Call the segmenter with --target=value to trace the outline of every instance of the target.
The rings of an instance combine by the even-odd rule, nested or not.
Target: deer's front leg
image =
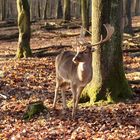
[[[76,100],[75,107],[76,111],[78,107],[78,103],[80,98],[81,92],[82,92],[84,87],[78,87],[77,90]]]

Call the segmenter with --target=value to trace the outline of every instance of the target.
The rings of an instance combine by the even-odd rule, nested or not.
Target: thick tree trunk
[[[26,57],[24,58],[28,57],[31,57],[32,55],[30,47],[30,10],[29,5],[27,0],[17,0],[17,4],[18,16],[18,22],[19,34],[18,47],[16,57],[19,58]]]
[[[121,21],[120,15],[122,11],[121,10],[121,2],[123,1],[113,0],[114,1],[106,0],[92,0],[92,43],[94,43],[100,41],[100,38],[101,34],[105,35],[104,29],[102,27],[103,24],[109,22],[110,17],[111,19],[111,23],[114,27],[115,28],[115,32],[110,43],[106,43],[98,48],[93,54],[93,76],[92,80],[87,87],[83,90],[83,95],[87,94],[90,98],[90,103],[92,104],[95,102],[105,100],[103,101],[112,102],[118,101],[121,98],[127,98],[130,94],[131,96],[131,91],[126,80],[123,67],[122,50],[121,48],[122,44],[122,33],[120,29],[121,29]],[[110,7],[111,5],[111,9],[110,11]]]
[[[83,30],[83,34],[84,36],[88,35],[88,32],[87,32],[89,30],[89,9],[88,9],[89,8],[89,0],[81,0],[81,19],[82,19],[82,26],[84,29],[86,29],[86,30]],[[87,31],[86,31],[87,30]]]
[[[63,17],[64,21],[69,21],[71,19],[70,10],[70,0],[64,0],[64,6]]]

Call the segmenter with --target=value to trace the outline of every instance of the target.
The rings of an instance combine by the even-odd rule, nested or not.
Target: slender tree
[[[69,21],[71,19],[70,10],[70,0],[64,0],[64,6],[63,13],[63,17],[64,21]]]
[[[132,22],[131,9],[131,0],[126,0],[125,3],[126,1],[125,6],[126,10],[125,8],[126,13],[125,17],[127,22],[125,22],[124,31],[124,32],[128,33],[132,35],[134,34],[133,31],[132,26]]]
[[[63,12],[61,0],[57,0],[56,5],[56,18],[59,19],[63,17]]]
[[[85,31],[84,29],[83,31],[83,35],[88,35],[88,32],[86,30],[90,30],[89,29],[89,0],[81,0],[81,12],[82,26],[83,28],[86,29]]]
[[[1,19],[4,20],[6,19],[6,6],[7,0],[1,0],[1,5],[2,13],[1,17],[2,15]]]
[[[48,0],[45,0],[45,3],[43,13],[43,19],[46,19],[47,17],[47,12]]]
[[[131,0],[131,10],[132,16],[135,16],[135,11],[136,13],[135,9],[136,11],[136,6],[137,0]],[[124,3],[126,3],[127,0],[123,0]],[[127,4],[125,4],[125,5],[126,5]]]
[[[16,57],[19,58],[26,57],[24,58],[28,57],[31,57],[32,55],[30,47],[30,8],[27,0],[17,0],[17,4],[18,16],[18,24],[19,34],[18,47]]]
[[[38,16],[40,20],[41,18],[41,7],[40,0],[38,0]]]
[[[136,3],[135,11],[135,15],[138,16],[140,15],[140,0],[137,0]]]
[[[99,41],[102,33],[104,37],[105,36],[105,32],[103,27],[101,26],[105,23],[110,23],[114,26],[115,30],[111,42],[106,43],[102,46],[98,46],[98,48],[93,54],[93,76],[92,80],[89,84],[84,90],[82,94],[87,95],[90,97],[90,103],[92,104],[95,102],[104,100],[108,102],[113,102],[117,101],[122,98],[127,98],[130,94],[131,96],[131,91],[128,85],[128,83],[126,79],[123,67],[122,47],[122,41],[121,20],[121,7],[122,1],[118,0],[112,0],[114,1],[106,0],[92,0],[92,43],[94,43]]]
[[[78,0],[74,3],[76,4],[75,11],[75,16],[76,18],[80,18],[81,14],[81,0]]]

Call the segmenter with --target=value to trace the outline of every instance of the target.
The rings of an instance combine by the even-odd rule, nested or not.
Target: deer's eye
[[[84,51],[84,54],[88,54],[88,52],[86,51]]]

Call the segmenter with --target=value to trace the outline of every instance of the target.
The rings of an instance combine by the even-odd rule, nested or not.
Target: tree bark
[[[70,0],[64,0],[64,6],[63,17],[64,21],[69,21],[71,19],[70,10]]]
[[[33,56],[32,55],[32,53],[30,47],[30,10],[29,5],[27,0],[17,0],[17,4],[18,16],[18,24],[19,34],[18,47],[17,51],[16,58],[20,58],[25,57],[25,58]]]
[[[105,36],[105,32],[102,25],[109,22],[114,26],[115,30],[114,34],[113,35],[112,40],[110,43],[108,42],[103,45],[98,47],[98,48],[93,54],[93,77],[91,81],[88,86],[84,89],[83,94],[83,96],[88,95],[90,99],[90,103],[93,104],[98,101],[116,102],[117,101],[123,98],[127,98],[130,94],[131,96],[131,91],[128,85],[128,83],[126,79],[123,67],[123,63],[122,50],[121,48],[122,44],[121,20],[121,2],[123,1],[115,0],[112,1],[108,0],[92,0],[92,43],[94,43],[100,41],[100,37],[102,33],[104,37]]]

